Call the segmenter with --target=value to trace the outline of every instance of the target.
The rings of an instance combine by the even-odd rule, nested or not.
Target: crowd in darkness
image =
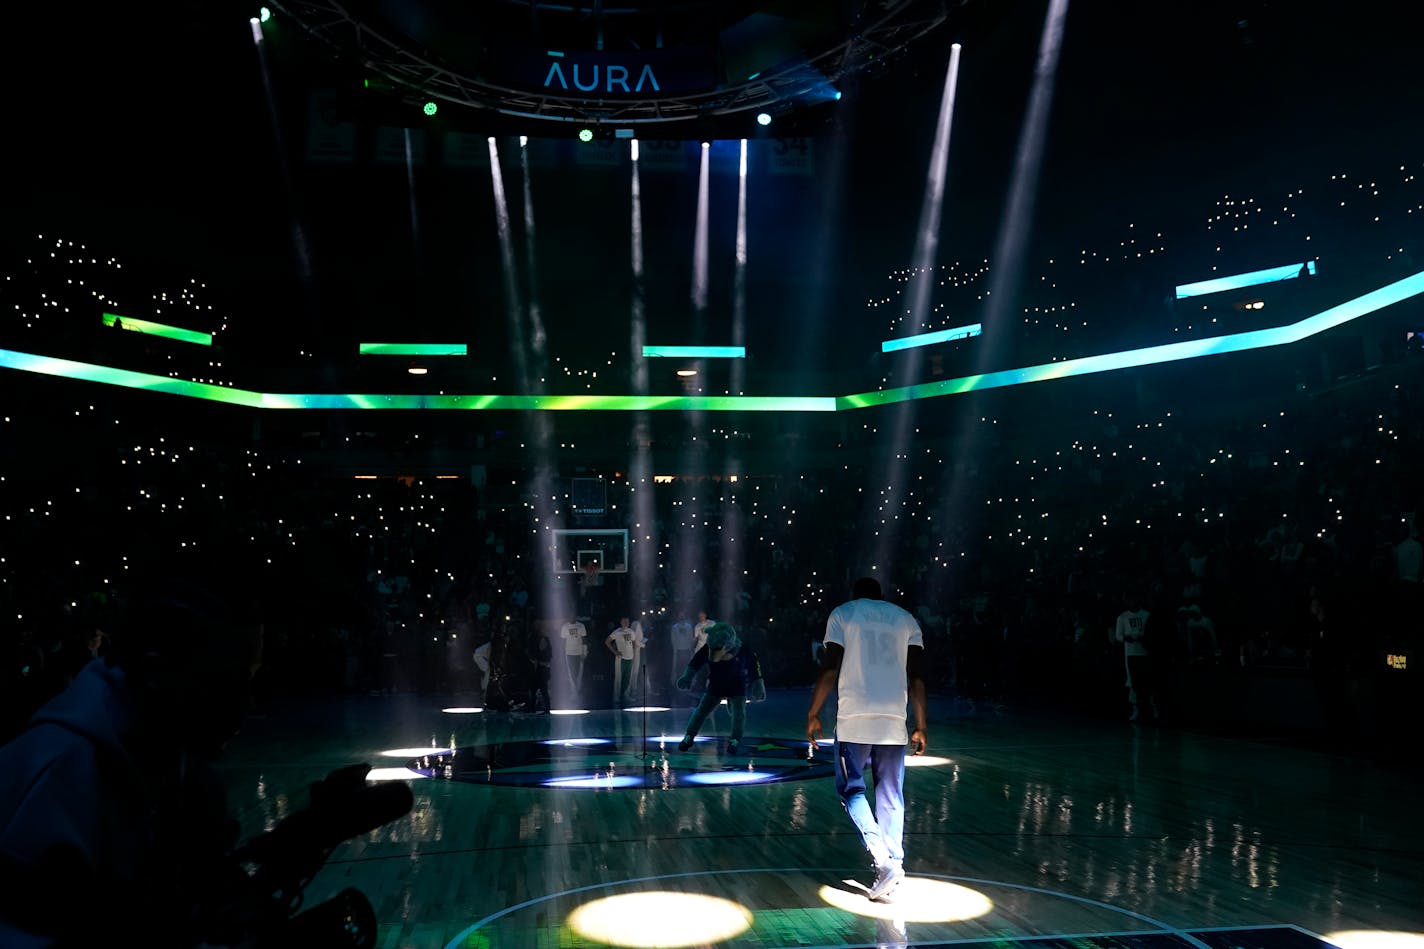
[[[1393,715],[1380,701],[1419,674],[1420,583],[1421,341],[1417,301],[1363,319],[1359,338],[1338,331],[1295,345],[918,403],[909,443],[893,444],[900,406],[844,412],[825,422],[790,414],[702,428],[661,424],[650,446],[659,483],[629,481],[640,446],[627,415],[600,412],[570,443],[546,447],[560,490],[534,498],[535,430],[527,417],[470,413],[455,427],[415,413],[314,412],[285,414],[5,370],[6,406],[0,433],[0,641],[5,645],[4,733],[106,647],[105,632],[133,577],[159,563],[241,553],[247,587],[269,617],[260,695],[481,692],[474,650],[489,642],[505,702],[524,700],[546,638],[576,614],[589,629],[593,690],[602,689],[603,638],[625,615],[642,625],[650,668],[669,686],[674,643],[702,611],[733,624],[761,657],[770,687],[809,686],[826,616],[865,572],[918,617],[926,637],[931,687],[975,709],[1036,705],[1116,718],[1128,715],[1122,644],[1113,640],[1116,619],[1131,603],[1143,606],[1163,718],[1200,723],[1215,699],[1228,716],[1245,714],[1240,697],[1267,676],[1304,686],[1316,726],[1352,735]],[[1320,275],[1276,284],[1271,306],[1302,315],[1408,273],[1417,175],[1403,164],[1379,179],[1334,175],[1277,199],[1224,197],[1209,208],[1204,232],[1174,241],[1132,223],[1113,245],[1057,257],[1027,290],[1013,356],[1049,361],[1161,342],[1164,326],[1126,318],[1106,299],[1126,287],[1168,287],[1182,270],[1218,274],[1237,259],[1289,259],[1304,246],[1320,257]],[[0,332],[7,347],[217,385],[240,384],[218,293],[193,279],[167,291],[76,241],[31,235],[14,246],[0,290]],[[606,572],[599,587],[552,573],[547,530],[557,524],[630,530],[629,573]],[[1240,329],[1246,311],[1222,297],[1178,302],[1168,339],[1193,339]],[[939,267],[934,319],[972,310],[987,288],[989,264]],[[212,330],[212,349],[99,324],[95,311],[120,310]],[[579,522],[565,494],[574,475],[602,478],[607,513]],[[913,273],[899,270],[869,305],[896,335]],[[927,364],[952,376],[971,350]]]
[[[1416,476],[1424,449],[1417,362],[1412,356],[1323,393],[1293,393],[1228,407],[1199,402],[1173,411],[1125,394],[1119,406],[1076,409],[1044,430],[985,417],[972,460],[946,440],[923,438],[908,458],[899,500],[867,502],[878,438],[869,423],[854,438],[828,434],[821,464],[728,480],[704,479],[655,485],[657,567],[644,604],[633,603],[634,575],[610,575],[590,590],[576,577],[553,578],[522,470],[491,468],[483,478],[357,478],[317,470],[314,452],[268,450],[239,410],[193,403],[156,424],[154,395],[88,403],[89,394],[56,383],[6,418],[4,582],[8,730],[104,647],[103,628],[130,572],[156,557],[201,557],[218,545],[250,549],[252,596],[269,604],[268,642],[261,684],[264,695],[478,691],[473,648],[492,639],[514,683],[528,678],[539,639],[579,612],[596,646],[623,614],[642,621],[652,667],[667,670],[674,628],[703,609],[734,624],[762,657],[770,686],[805,686],[813,678],[812,649],[829,611],[846,597],[850,572],[868,567],[884,576],[890,597],[916,613],[925,632],[932,688],[977,708],[1033,704],[1111,716],[1127,714],[1121,645],[1111,639],[1116,618],[1134,596],[1151,612],[1149,643],[1166,690],[1163,714],[1190,720],[1197,690],[1265,672],[1315,681],[1322,708],[1348,718],[1347,697],[1387,670],[1387,655],[1416,657],[1420,614]],[[631,526],[632,484],[608,474],[609,526]],[[884,518],[897,525],[885,564],[867,564],[868,525]],[[720,589],[718,568],[732,531],[740,531],[741,552],[733,590]],[[703,569],[684,570],[695,549]]]

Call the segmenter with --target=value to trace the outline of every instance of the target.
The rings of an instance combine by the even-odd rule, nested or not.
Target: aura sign
[[[653,93],[662,91],[650,64],[643,63],[637,75],[633,88],[629,88],[629,67],[618,63],[602,64],[603,83],[600,82],[600,64],[596,62],[584,68],[590,74],[580,78],[580,63],[574,62],[569,66],[574,89],[581,92],[630,93],[643,93],[646,87]],[[545,89],[559,88],[566,92],[570,91],[569,78],[560,59],[553,58],[543,84]]]
[[[494,68],[504,82],[519,88],[534,89],[556,96],[599,98],[631,97],[646,98],[716,89],[718,81],[714,57],[709,49],[701,47],[673,49],[610,53],[604,52],[510,49],[499,54]]]

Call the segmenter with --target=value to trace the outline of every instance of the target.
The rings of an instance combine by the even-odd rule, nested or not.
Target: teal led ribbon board
[[[1206,280],[1176,287],[1176,298],[1181,299],[1210,294],[1257,285],[1297,278],[1303,273],[1314,275],[1316,271],[1315,260],[1306,262]]]
[[[102,313],[104,325],[111,328],[117,326],[122,329],[198,345],[212,346],[212,334],[171,326],[156,322],[122,316],[110,313]]]
[[[264,393],[1,349],[0,367],[258,408],[287,409],[481,410],[534,411],[711,411],[834,412],[961,393],[1291,344],[1424,293],[1424,271],[1386,285],[1288,325],[962,377],[938,382],[838,396],[661,396],[593,395],[294,394]]]
[[[745,347],[737,346],[666,346],[644,345],[641,354],[646,358],[662,357],[683,358],[745,358],[746,352]]]
[[[50,357],[0,350],[0,366],[53,376],[209,400],[250,407],[262,407],[262,393],[220,385],[210,384]]]
[[[372,342],[359,344],[360,355],[430,356],[467,356],[467,344],[447,343],[404,343]]]
[[[1424,292],[1424,271],[1286,326],[1245,332],[963,377],[950,380],[837,397],[837,409],[850,409],[1014,385],[1018,385],[1127,368],[1283,345],[1299,341]]]
[[[977,323],[918,335],[883,341],[881,345],[882,353],[886,353],[978,336],[982,334],[982,324]]]

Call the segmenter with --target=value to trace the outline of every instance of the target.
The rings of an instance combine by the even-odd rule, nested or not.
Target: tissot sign
[[[714,89],[718,84],[713,51],[709,48],[692,47],[679,49],[629,52],[597,52],[526,50],[510,49],[496,55],[492,72],[504,83],[522,89],[535,89],[553,96],[601,99],[624,98],[652,98],[664,95],[677,95]]]

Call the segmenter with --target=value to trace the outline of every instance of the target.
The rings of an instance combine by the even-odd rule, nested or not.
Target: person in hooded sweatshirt
[[[684,737],[679,743],[679,749],[685,751],[691,748],[702,725],[709,714],[725,699],[731,714],[731,732],[727,746],[730,753],[737,754],[743,737],[746,701],[763,701],[766,695],[762,671],[754,651],[740,640],[735,629],[727,623],[714,623],[708,627],[706,643],[695,652],[677,682],[678,689],[689,690],[698,670],[706,665],[708,673],[702,697],[690,716]]]
[[[191,580],[165,579],[144,583],[130,600],[108,653],[82,667],[70,685],[36,712],[22,733],[0,748],[0,945],[12,949],[100,945],[115,940],[160,947],[199,945],[204,902],[219,897],[235,869],[226,858],[240,830],[228,814],[224,787],[209,763],[236,733],[249,699],[249,686],[261,658],[261,625],[254,616],[236,614],[231,604]]]

